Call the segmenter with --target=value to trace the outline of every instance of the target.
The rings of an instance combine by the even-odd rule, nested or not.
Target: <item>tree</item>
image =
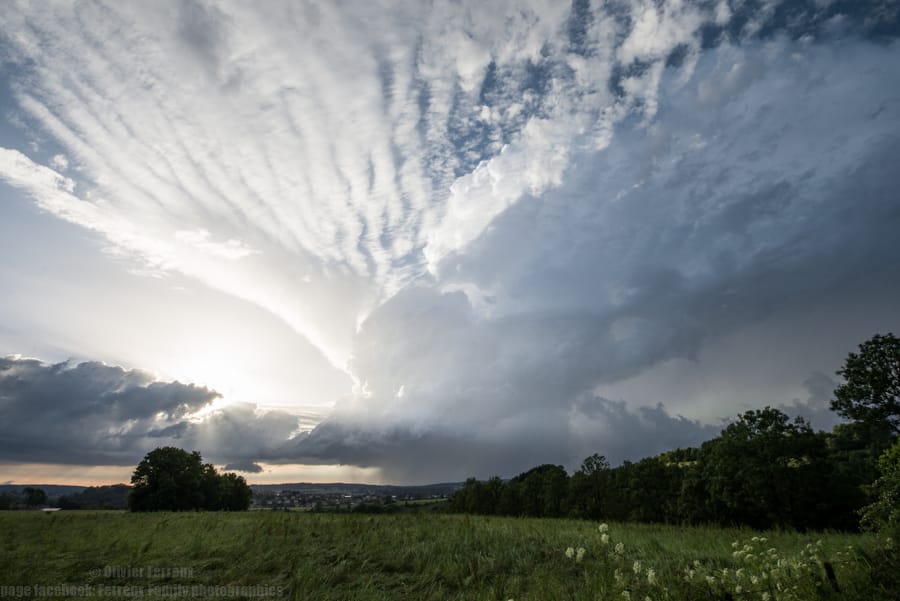
[[[885,431],[895,434],[900,432],[900,340],[891,333],[884,335],[876,335],[859,346],[859,353],[850,353],[842,369],[836,373],[846,380],[835,389],[831,409],[845,418],[866,424],[874,431]]]
[[[190,453],[175,447],[160,447],[148,453],[135,470],[131,478],[132,488],[128,498],[128,506],[131,511],[177,511],[203,509],[210,510],[244,510],[248,508],[252,493],[244,478],[233,474],[219,475],[211,464],[203,464],[201,454],[195,451]]]
[[[175,511],[197,509],[205,505],[201,487],[202,483],[203,467],[200,453],[195,451],[191,453],[175,447],[160,447],[147,454],[134,471],[131,481],[133,487],[129,497],[129,508],[133,511]]]
[[[219,506],[216,508],[228,511],[243,511],[249,508],[252,496],[252,492],[250,488],[243,477],[233,473],[225,473],[218,478],[218,498]]]
[[[575,517],[595,519],[600,519],[603,515],[606,503],[605,496],[610,470],[609,464],[605,456],[596,453],[584,459],[579,469],[569,480],[569,489],[565,504],[567,513]]]
[[[748,411],[723,430],[719,438],[704,443],[701,448],[699,466],[707,493],[708,516],[721,523],[745,524],[757,528],[793,526],[798,528],[821,527],[830,518],[829,493],[831,466],[824,439],[817,435],[803,418],[791,418],[777,409],[767,407],[761,410]]]
[[[39,488],[27,487],[23,491],[25,498],[25,504],[29,507],[35,507],[43,505],[47,502],[47,496],[44,490]]]
[[[869,529],[886,532],[895,536],[900,536],[900,439],[880,457],[878,464],[881,475],[870,488],[875,498],[875,502],[864,508],[861,513],[863,526]]]
[[[563,466],[548,464],[543,464],[518,475],[510,481],[509,486],[516,492],[521,505],[519,514],[534,517],[557,517],[562,515],[563,502],[568,488],[568,476]]]
[[[0,494],[0,510],[8,510],[14,508],[17,501],[17,498],[13,495],[5,492]]]
[[[595,453],[584,459],[578,472],[580,472],[589,477],[602,472],[609,470],[610,466],[608,461],[605,456],[597,453]]]

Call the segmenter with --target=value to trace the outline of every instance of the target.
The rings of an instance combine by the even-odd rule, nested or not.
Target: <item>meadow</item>
[[[579,520],[484,517],[423,512],[391,515],[321,514],[281,512],[189,513],[133,513],[106,511],[38,512],[0,511],[0,598],[164,598],[340,600],[437,599],[515,600],[676,599],[892,599],[891,552],[884,549],[885,541],[870,535],[836,533],[756,532],[750,530],[599,523]],[[826,564],[834,569],[834,578],[829,580]]]

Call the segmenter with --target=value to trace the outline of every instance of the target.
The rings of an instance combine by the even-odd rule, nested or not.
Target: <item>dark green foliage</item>
[[[849,353],[843,368],[837,372],[846,381],[835,389],[831,408],[841,416],[865,424],[872,430],[877,431],[900,432],[900,340],[891,333],[884,335],[876,335],[859,346],[859,353]]]
[[[568,476],[564,468],[558,465],[544,464],[521,474],[512,479],[509,483],[509,487],[514,493],[513,497],[519,508],[519,515],[534,517],[558,517],[562,515],[562,504],[567,492]]]
[[[579,470],[574,474],[569,482],[569,488],[565,504],[568,514],[574,517],[597,519],[602,518],[606,503],[604,492],[609,488],[610,468],[605,456],[594,454],[584,460]]]
[[[471,478],[450,500],[450,511],[470,513],[542,517],[561,516],[651,523],[744,525],[759,529],[777,527],[802,529],[857,529],[857,512],[866,502],[861,487],[877,477],[867,450],[858,451],[852,428],[838,427],[835,434],[817,433],[802,418],[792,420],[780,410],[768,408],[746,412],[723,430],[720,436],[703,444],[700,449],[679,449],[635,462],[628,462],[611,469],[602,455],[591,455],[570,478],[560,466],[542,465],[505,482],[495,477],[485,483]]]
[[[80,493],[61,496],[56,504],[63,509],[125,509],[127,506],[128,496],[132,487],[124,484],[118,484],[109,486],[88,487]]]
[[[886,532],[895,538],[900,538],[900,439],[882,455],[878,462],[880,476],[871,487],[874,499],[873,503],[862,510],[862,524],[869,529]]]
[[[461,489],[453,495],[450,502],[450,511],[488,515],[494,514],[536,517],[559,517],[565,514],[564,505],[568,492],[568,475],[562,466],[546,464],[534,468],[517,476],[506,483],[496,476],[485,483],[470,477]]]
[[[12,494],[8,493],[0,493],[0,510],[5,510],[12,509],[15,505],[17,501],[17,497]]]
[[[702,445],[698,463],[706,490],[711,515],[719,523],[745,524],[755,528],[785,527],[816,528],[834,526],[829,518],[831,514],[832,480],[833,463],[828,454],[825,439],[817,435],[801,417],[791,421],[784,413],[768,407],[762,410],[746,412],[724,430],[720,437]]]
[[[201,509],[212,510],[245,510],[249,508],[251,492],[243,477],[232,474],[219,475],[211,464],[203,464],[200,453],[195,451],[191,453],[174,447],[162,447],[150,452],[138,465],[131,478],[132,490],[128,498],[128,506],[131,511],[180,511]]]
[[[46,504],[47,500],[47,496],[44,490],[39,488],[27,487],[23,490],[24,500],[25,504],[29,507],[37,507]]]
[[[249,509],[252,493],[244,478],[234,473],[225,473],[218,477],[219,509],[230,511],[241,511]]]

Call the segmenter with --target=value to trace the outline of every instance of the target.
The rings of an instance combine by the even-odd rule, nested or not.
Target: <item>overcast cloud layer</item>
[[[347,376],[347,391],[326,417],[260,410],[252,404],[212,405],[217,393],[91,362],[75,366],[8,358],[0,372],[0,411],[19,444],[0,446],[0,458],[17,461],[127,463],[159,442],[200,449],[206,456],[252,473],[263,463],[345,464],[380,468],[389,481],[426,481],[512,473],[546,461],[572,466],[598,450],[616,461],[696,443],[715,435],[720,419],[765,404],[789,406],[827,428],[834,420],[825,409],[835,373],[846,353],[874,333],[900,329],[900,199],[900,55],[897,5],[886,1],[534,2],[496,3],[201,3],[13,3],[0,17],[7,129],[0,147],[0,178],[50,214],[98,234],[124,267],[147,277],[185,278],[269,312]],[[69,396],[46,393],[79,375]],[[284,398],[285,406],[303,406],[309,399]]]

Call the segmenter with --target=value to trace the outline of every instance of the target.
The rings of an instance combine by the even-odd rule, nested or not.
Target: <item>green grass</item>
[[[123,512],[0,512],[0,585],[89,585],[94,598],[109,598],[116,591],[99,587],[125,587],[120,598],[180,585],[281,587],[279,598],[304,600],[429,599],[539,600],[622,599],[623,588],[641,597],[681,599],[725,599],[722,591],[703,582],[685,582],[685,569],[698,560],[705,571],[742,566],[733,556],[732,542],[756,535],[751,531],[624,524],[610,524],[611,544],[603,546],[596,522],[480,517],[428,513],[389,515],[339,515],[284,512],[130,514]],[[881,599],[890,594],[871,581],[869,565],[880,558],[879,541],[867,535],[769,532],[764,547],[776,547],[780,557],[798,557],[807,544],[820,539],[819,559],[834,562],[841,594],[830,591],[820,574],[810,575],[799,593],[803,599]],[[585,547],[583,562],[565,557],[566,547]],[[645,577],[647,566],[655,570],[659,583],[650,588]],[[760,599],[762,588],[732,598]],[[232,590],[206,598],[260,598],[235,596]],[[625,572],[625,584],[616,584],[615,568]],[[633,561],[642,561],[642,575],[633,574]],[[616,542],[624,543],[624,555],[612,551]],[[157,568],[157,573],[148,577],[148,568]]]

